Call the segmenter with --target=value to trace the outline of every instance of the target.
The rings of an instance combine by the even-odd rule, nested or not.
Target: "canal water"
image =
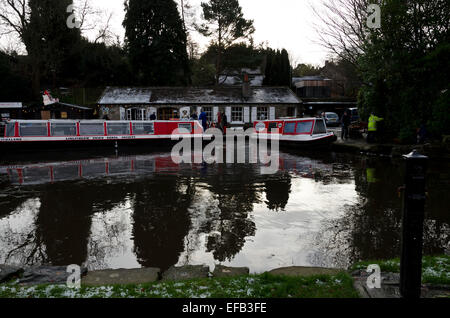
[[[82,264],[91,269],[157,267],[164,270],[174,265],[220,264],[232,266],[248,266],[253,274],[286,266],[309,266],[346,267],[358,260],[385,259],[400,256],[401,200],[397,191],[403,181],[401,160],[324,152],[281,152],[278,173],[270,175],[262,174],[259,164],[174,164],[168,151],[139,154],[57,154],[49,154],[38,159],[27,156],[27,160],[2,162],[0,168],[0,263],[31,265],[49,264],[54,265]],[[431,162],[428,178],[428,198],[425,227],[424,250],[425,254],[441,254],[449,247],[450,235],[449,193],[450,167],[448,162]]]

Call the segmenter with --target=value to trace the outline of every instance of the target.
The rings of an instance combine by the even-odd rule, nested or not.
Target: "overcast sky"
[[[243,10],[245,18],[254,20],[256,31],[254,35],[255,44],[259,44],[265,41],[271,47],[277,49],[286,48],[291,56],[291,60],[293,64],[302,63],[323,64],[329,52],[316,42],[318,37],[313,24],[318,22],[314,17],[313,11],[311,7],[311,3],[317,4],[324,0],[239,0]],[[113,13],[112,29],[114,33],[120,35],[123,39],[124,31],[122,23],[124,16],[124,0],[91,0],[93,5],[98,8]],[[198,34],[193,34],[194,40],[200,43],[202,50],[206,47],[209,40]],[[197,15],[200,17],[201,11],[200,3],[208,0],[188,0],[197,11]],[[5,37],[0,43],[3,47],[7,46],[8,41]],[[91,39],[95,34],[87,34]],[[175,0],[178,4],[181,0]],[[75,0],[75,2],[82,0]]]
[[[297,63],[302,63],[323,64],[326,58],[328,52],[321,46],[317,42],[317,35],[313,25],[318,20],[314,18],[310,3],[313,1],[318,2],[322,0],[240,0],[244,15],[248,19],[253,19],[256,30],[254,36],[256,45],[262,42],[268,42],[269,46],[275,48],[286,48],[292,57],[290,58]],[[114,12],[114,26],[115,32],[123,35],[122,23],[124,15],[124,8],[123,4],[124,0],[93,0],[94,5]],[[199,42],[204,48],[209,41],[200,35],[195,35],[195,40]],[[200,3],[207,0],[190,0],[190,3],[197,8],[199,16],[201,12]]]

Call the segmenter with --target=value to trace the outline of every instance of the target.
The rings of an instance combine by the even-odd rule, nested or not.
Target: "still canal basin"
[[[262,174],[259,164],[174,164],[169,152],[109,155],[78,154],[79,159],[70,154],[53,155],[49,158],[2,162],[0,169],[0,263],[28,265],[50,264],[55,265],[82,264],[90,269],[156,267],[166,270],[171,266],[206,264],[213,268],[215,264],[249,268],[253,274],[285,266],[314,266],[346,268],[358,260],[395,258],[400,255],[401,200],[397,189],[403,182],[401,160],[326,152],[297,152],[280,152],[279,171],[271,175]],[[430,163],[424,242],[424,254],[442,254],[450,247],[450,222],[448,189],[450,167],[448,161]]]

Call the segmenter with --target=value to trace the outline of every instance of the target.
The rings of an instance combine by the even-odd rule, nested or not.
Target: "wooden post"
[[[425,188],[428,157],[421,155],[415,150],[411,153],[404,156],[406,163],[406,168],[404,198],[403,216],[402,221],[402,243],[400,273],[400,293],[403,298],[414,299],[420,298],[421,292],[422,262],[423,228],[425,203],[426,195]]]

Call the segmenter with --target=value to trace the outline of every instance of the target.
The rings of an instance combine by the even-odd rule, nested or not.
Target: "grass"
[[[261,275],[242,276],[230,278],[214,278],[200,279],[178,282],[158,282],[149,284],[122,286],[83,287],[79,289],[70,289],[63,285],[19,286],[13,282],[0,287],[0,298],[359,298],[358,292],[353,288],[353,279],[348,273],[341,273],[333,276],[329,275],[320,275],[308,277],[298,277],[274,276],[266,273]]]
[[[446,255],[439,256],[424,256],[422,260],[422,282],[428,284],[450,284],[450,256]],[[371,264],[378,264],[380,267],[382,272],[387,272],[400,273],[400,259],[387,260],[364,261],[353,265],[352,270],[365,270]]]

